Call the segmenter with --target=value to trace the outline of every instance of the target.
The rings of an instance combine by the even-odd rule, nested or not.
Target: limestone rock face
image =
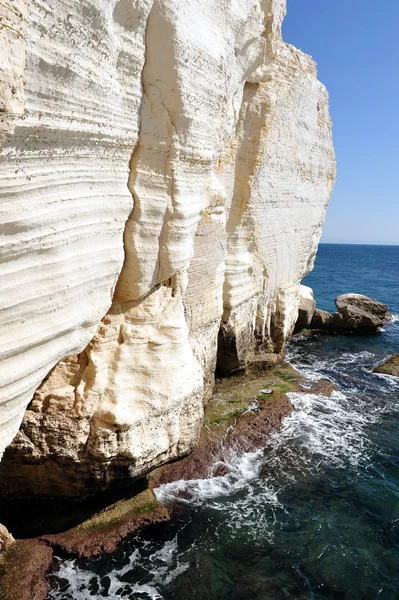
[[[295,327],[295,331],[297,332],[309,326],[313,320],[316,307],[316,303],[313,292],[312,288],[302,285],[300,287],[300,303],[298,311],[298,316]]]
[[[2,362],[0,388],[0,452],[17,433],[25,409],[35,390],[54,365],[66,356],[83,350],[96,332],[100,321],[111,305],[114,288],[124,260],[123,231],[133,203],[127,184],[130,158],[138,138],[142,94],[141,75],[145,60],[145,33],[151,2],[139,1],[135,7],[129,2],[74,0],[67,3],[55,1],[49,5],[38,0],[28,2],[6,0],[0,8],[6,14],[0,25],[1,106],[6,118],[0,124],[3,147],[0,156],[0,298],[0,350]]]
[[[5,551],[7,551],[15,542],[14,538],[13,537],[9,532],[6,527],[1,524],[0,525],[0,555]]]
[[[1,353],[0,450],[13,440],[29,402],[21,428],[0,465],[0,491],[74,495],[125,483],[161,463],[187,454],[196,444],[202,422],[203,402],[211,395],[216,365],[229,374],[260,352],[279,352],[295,326],[301,297],[300,281],[312,267],[335,174],[327,91],[317,80],[314,61],[280,39],[285,0],[90,0],[52,3],[50,8],[39,0],[4,3],[14,27],[1,33],[4,108],[1,162]]]

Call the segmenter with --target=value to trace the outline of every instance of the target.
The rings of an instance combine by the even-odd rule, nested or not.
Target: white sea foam
[[[369,443],[365,428],[378,417],[379,410],[369,405],[365,411],[365,402],[355,403],[339,391],[335,391],[329,396],[298,392],[290,393],[289,397],[296,410],[283,420],[282,428],[268,440],[264,449],[257,452],[242,454],[230,452],[229,459],[222,463],[215,464],[215,470],[222,466],[228,471],[225,475],[206,479],[173,482],[161,486],[155,490],[159,502],[169,505],[177,502],[199,506],[204,505],[210,508],[223,511],[230,511],[234,505],[244,507],[256,512],[256,497],[263,505],[280,506],[280,492],[300,474],[303,477],[310,476],[327,467],[344,468],[357,465],[360,461],[367,461]],[[234,522],[237,527],[250,526],[252,522],[245,511],[245,522],[241,522],[239,516]],[[253,522],[259,530],[259,515],[254,515]],[[253,495],[255,485],[257,491]]]
[[[308,365],[301,354],[303,350],[299,349],[292,345],[288,350],[286,359],[301,373],[312,381],[316,381],[322,378],[334,380],[333,373],[338,373],[342,376],[349,365],[360,366],[363,364],[371,364],[376,355],[368,351],[352,352],[345,352],[338,354],[337,358],[325,357],[316,358],[311,355],[311,361]]]
[[[211,506],[213,499],[218,499],[226,496],[230,496],[248,487],[251,481],[258,477],[263,463],[263,452],[261,451],[250,453],[239,454],[232,450],[226,453],[225,460],[216,462],[211,469],[210,474],[223,468],[227,473],[222,476],[216,476],[204,479],[190,480],[182,480],[162,485],[154,490],[158,500],[165,505],[169,505],[175,501],[196,505],[206,503]]]
[[[174,539],[167,541],[158,549],[152,553],[148,554],[149,542],[144,542],[129,555],[127,564],[120,568],[115,568],[102,577],[96,573],[81,568],[77,560],[59,561],[57,589],[51,591],[48,598],[54,600],[102,600],[106,597],[115,600],[132,599],[137,598],[149,600],[164,600],[157,588],[169,584],[189,567],[188,563],[181,562],[181,558],[178,553],[177,536]],[[138,566],[146,571],[146,582],[132,584],[125,580],[134,569]]]
[[[313,473],[319,469],[331,466],[345,468],[348,464],[355,466],[361,461],[367,460],[367,449],[369,442],[365,428],[377,418],[377,412],[373,410],[364,411],[362,406],[356,405],[344,394],[335,390],[330,396],[326,396],[314,394],[292,393],[288,394],[290,399],[296,410],[286,418],[281,433],[273,437],[274,449],[285,447],[285,450],[292,454],[292,459],[298,463],[302,463],[301,468]]]

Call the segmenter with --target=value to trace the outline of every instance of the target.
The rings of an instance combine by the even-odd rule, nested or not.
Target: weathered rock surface
[[[366,296],[358,294],[344,294],[336,298],[335,303],[339,312],[331,314],[326,311],[316,309],[309,327],[311,329],[320,330],[335,333],[372,332],[378,330],[384,323],[388,309],[387,305]]]
[[[188,454],[199,440],[204,404],[212,389],[216,363],[226,374],[240,368],[260,349],[264,352],[280,352],[294,327],[300,302],[300,281],[312,267],[335,174],[327,91],[317,80],[314,61],[280,39],[285,0],[166,0],[54,2],[50,10],[39,0],[31,0],[28,7],[7,0],[2,10],[12,17],[12,30],[3,32],[6,111],[1,162],[1,344],[0,452],[13,439],[30,400],[21,428],[0,465],[0,491],[7,493],[78,495],[126,483],[162,463]]]
[[[5,551],[9,549],[15,542],[14,537],[12,536],[4,525],[0,524],[0,554]]]
[[[303,329],[309,327],[313,319],[316,307],[316,302],[314,298],[313,291],[310,287],[302,285],[300,287],[300,301],[297,320],[295,326],[295,332],[301,331]]]
[[[332,319],[332,315],[327,311],[322,310],[316,308],[313,315],[311,322],[309,326],[310,329],[323,329],[327,328]]]
[[[389,307],[385,304],[363,295],[357,294],[345,294],[335,298],[335,303],[338,310],[339,318],[334,314],[334,318],[333,326],[339,328],[343,328],[347,330],[374,330],[383,325],[385,317]]]
[[[373,372],[390,375],[394,376],[399,377],[399,354],[395,354],[379,365],[373,369]]]
[[[28,540],[19,540],[6,552],[2,556],[0,560],[0,597],[5,600],[45,600],[48,594],[49,586],[45,576],[51,564],[53,556],[53,550],[45,543],[36,539]]]

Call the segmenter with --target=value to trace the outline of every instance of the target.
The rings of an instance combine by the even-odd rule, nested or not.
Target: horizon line
[[[375,242],[369,241],[369,242],[347,241],[325,241],[323,240],[319,242],[319,245],[325,244],[338,245],[352,245],[373,246],[399,246],[399,242]]]

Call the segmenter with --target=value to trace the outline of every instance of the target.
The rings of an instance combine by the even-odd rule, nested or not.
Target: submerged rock
[[[395,354],[373,369],[373,372],[377,373],[386,374],[393,376],[399,377],[399,354]]]

